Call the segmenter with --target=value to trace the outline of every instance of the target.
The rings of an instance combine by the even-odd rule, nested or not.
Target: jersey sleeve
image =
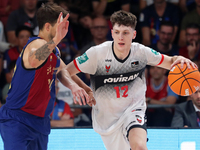
[[[74,60],[74,64],[79,71],[82,72],[90,74],[93,74],[91,75],[95,74],[97,67],[97,55],[95,47],[92,47],[89,49],[83,54],[75,59]]]
[[[154,66],[158,66],[162,63],[164,59],[164,55],[151,48],[144,46],[145,54],[145,55],[147,59],[147,64],[150,65]]]

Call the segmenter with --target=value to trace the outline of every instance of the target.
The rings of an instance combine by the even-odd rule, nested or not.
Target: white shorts
[[[107,150],[130,150],[130,145],[128,140],[128,136],[129,132],[131,129],[136,127],[143,128],[145,131],[146,129],[146,121],[144,112],[139,109],[135,109],[137,110],[132,111],[131,115],[130,115],[124,119],[124,121],[122,125],[119,129],[112,133],[108,135],[101,135],[101,137]]]

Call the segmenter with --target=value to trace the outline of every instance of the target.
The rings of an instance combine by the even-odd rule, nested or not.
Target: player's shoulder
[[[35,39],[29,39],[31,40],[27,42],[29,42],[29,46],[32,47],[33,47],[37,48],[42,46],[43,45],[47,43],[48,42],[43,39],[39,38]]]
[[[147,47],[142,44],[136,42],[132,42],[131,46],[131,50],[133,51],[137,51],[146,50],[144,49],[149,48]]]

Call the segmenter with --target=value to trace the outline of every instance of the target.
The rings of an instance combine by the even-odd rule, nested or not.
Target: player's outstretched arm
[[[166,55],[164,55],[164,59],[163,61],[159,66],[166,69],[170,70],[172,68],[177,64],[181,63],[181,67],[182,69],[185,62],[190,70],[191,65],[193,68],[198,68],[198,66],[193,62],[189,59],[186,58],[182,56],[175,56],[171,57]]]
[[[63,20],[62,17],[62,12],[61,12],[57,20],[57,24],[55,36],[52,40],[48,41],[48,42],[42,39],[39,39],[32,42],[27,48],[28,54],[27,53],[28,61],[30,66],[27,65],[27,67],[37,68],[39,66],[44,62],[56,46],[60,41],[64,38],[68,31],[69,21],[67,20],[69,16],[69,13]]]
[[[79,71],[77,70],[72,62],[66,66],[62,60],[60,65],[61,69],[58,72],[57,77],[63,85],[64,85],[69,88],[72,92],[73,97],[75,105],[77,103],[76,99],[77,99],[79,104],[82,105],[81,98],[85,106],[86,102],[88,103],[93,99],[94,99],[92,91],[90,87],[88,86],[77,76],[76,75]]]

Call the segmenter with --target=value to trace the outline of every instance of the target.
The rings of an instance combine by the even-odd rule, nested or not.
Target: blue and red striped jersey
[[[30,38],[17,60],[12,80],[5,106],[8,108],[13,109],[20,109],[23,111],[36,116],[41,117],[45,117],[50,115],[52,111],[54,105],[55,99],[55,83],[56,73],[58,68],[60,64],[60,56],[59,52],[57,48],[55,48],[55,52],[52,52],[46,60],[42,65],[35,69],[27,69],[24,67],[22,58],[23,58],[24,51],[27,45],[34,40],[40,38],[38,37],[32,37],[34,38]]]

